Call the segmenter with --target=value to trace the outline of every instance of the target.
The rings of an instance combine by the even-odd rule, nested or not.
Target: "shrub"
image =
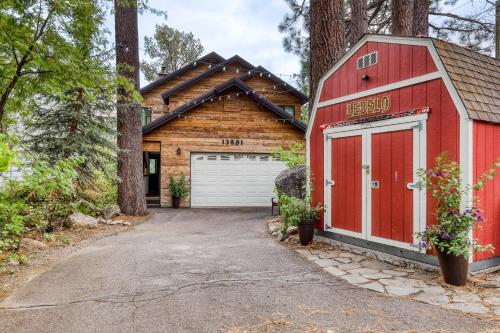
[[[289,226],[297,226],[301,221],[306,220],[319,220],[319,214],[323,208],[320,204],[315,207],[311,207],[311,202],[310,197],[306,197],[306,199],[301,199],[294,197],[290,197],[282,193],[279,195],[280,213],[283,223],[283,232],[287,231]]]
[[[288,168],[292,168],[300,165],[304,165],[306,160],[304,152],[304,144],[293,144],[290,149],[286,150],[281,146],[275,149],[273,156],[280,159],[280,160],[285,162],[285,163]]]
[[[187,197],[189,193],[187,183],[187,181],[185,176],[182,172],[179,180],[175,180],[174,176],[170,176],[169,183],[169,190],[172,196],[180,198]]]
[[[416,234],[420,239],[420,248],[436,248],[441,252],[458,256],[469,256],[472,251],[483,251],[492,249],[491,245],[480,246],[475,239],[469,239],[470,232],[473,228],[477,228],[478,224],[483,221],[480,210],[476,206],[478,200],[473,200],[472,206],[462,212],[461,205],[463,198],[472,190],[471,186],[463,185],[461,177],[461,171],[458,163],[449,159],[445,152],[436,158],[434,167],[426,171],[421,169],[418,174],[422,185],[426,186],[427,190],[435,201],[437,205],[435,212],[438,223],[428,227],[424,231]],[[487,180],[492,179],[496,173],[495,169],[500,167],[500,163],[497,163],[490,171],[480,176],[478,183],[472,186],[475,189],[480,189],[486,184]]]

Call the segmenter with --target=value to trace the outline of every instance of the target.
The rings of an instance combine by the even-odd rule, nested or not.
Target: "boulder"
[[[29,251],[39,250],[43,250],[47,248],[49,246],[44,243],[40,241],[28,238],[22,238],[20,244],[20,248]]]
[[[80,228],[96,228],[97,226],[98,221],[95,217],[89,216],[79,212],[76,212],[68,216],[66,225],[67,227]]]
[[[303,164],[283,171],[276,177],[275,181],[275,185],[278,191],[287,195],[290,196],[296,197],[301,199],[304,198],[306,191],[306,168]]]
[[[121,212],[121,211],[118,205],[112,205],[114,206],[107,207],[103,210],[102,215],[104,218],[105,219],[110,219],[114,217],[119,215]]]

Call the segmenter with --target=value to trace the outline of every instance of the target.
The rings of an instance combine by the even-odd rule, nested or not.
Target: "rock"
[[[101,223],[103,223],[109,225],[117,225],[130,226],[131,224],[131,223],[126,221],[120,220],[104,220],[103,218],[103,222],[98,221]]]
[[[274,233],[273,231],[271,235],[275,237],[277,237],[279,233],[278,231],[274,231]]]
[[[277,236],[277,238],[279,241],[283,241],[287,238],[288,238],[287,234],[285,234],[281,232],[279,232]]]
[[[283,171],[276,177],[275,182],[276,187],[278,191],[287,195],[299,198],[304,198],[305,194],[306,178],[306,169],[305,165],[301,165],[293,168],[287,169]]]
[[[67,220],[69,223],[69,227],[84,228],[93,228],[97,227],[98,220],[96,218],[78,212],[72,214],[68,216]]]
[[[391,278],[391,276],[386,274],[380,273],[375,273],[371,274],[362,274],[363,277],[374,280],[382,279],[386,279]]]
[[[500,306],[500,297],[485,297],[484,300],[484,302],[490,305],[499,306]]]
[[[364,267],[379,270],[389,270],[393,268],[394,268],[394,266],[390,264],[384,262],[373,260],[365,260],[360,264]]]
[[[402,277],[408,275],[408,273],[407,272],[403,272],[394,270],[382,270],[382,273],[387,274],[394,276],[397,276]]]
[[[363,277],[362,276],[349,274],[350,275],[344,275],[339,277],[341,278],[352,284],[364,284],[370,282],[369,280]]]
[[[355,268],[357,269],[350,270],[349,273],[359,275],[372,274],[378,273],[378,271],[372,269],[366,268]]]
[[[47,248],[49,246],[44,243],[40,241],[28,238],[23,238],[21,239],[20,248],[29,251],[39,250],[43,250]]]
[[[422,289],[412,287],[410,286],[400,286],[390,285],[386,285],[386,289],[389,294],[397,296],[407,296],[418,292]]]
[[[339,257],[337,258],[336,259],[336,260],[342,263],[347,264],[351,262],[351,259],[349,258],[343,257]]]
[[[351,263],[347,264],[343,264],[338,266],[339,269],[344,270],[351,270],[359,268],[361,268],[361,265],[357,263]]]
[[[374,291],[381,293],[384,293],[385,289],[384,288],[380,283],[376,282],[372,282],[372,283],[363,284],[359,285],[360,287]]]
[[[323,269],[334,276],[341,276],[346,274],[345,272],[337,268],[333,267],[327,267]]]
[[[449,300],[448,296],[441,294],[430,294],[424,291],[424,292],[414,297],[415,300],[429,304],[436,305],[442,305],[449,304]]]
[[[329,267],[339,265],[337,264],[339,263],[332,259],[319,259],[314,261],[314,263],[315,263],[321,267],[326,268],[324,267]]]
[[[20,263],[19,261],[14,259],[10,259],[9,261],[9,265],[13,267],[19,267]]]
[[[318,259],[318,256],[311,253],[312,252],[306,249],[298,249],[295,251],[306,257],[308,260],[313,261]]]
[[[453,302],[458,303],[466,303],[477,302],[481,301],[480,297],[476,294],[468,293],[464,294],[458,294],[453,297]]]
[[[450,293],[451,292],[447,290],[442,287],[438,286],[433,286],[431,287],[426,287],[422,290],[425,294],[432,295],[449,295]]]
[[[488,308],[479,303],[451,303],[453,304],[449,304],[445,305],[446,308],[459,310],[463,312],[475,314],[486,314],[490,311],[489,310]]]
[[[296,226],[290,226],[289,228],[288,226],[287,233],[288,235],[297,234],[298,232],[298,227]]]
[[[107,207],[103,210],[102,215],[105,219],[110,219],[114,217],[119,215],[121,212],[121,211],[118,205],[112,205],[114,206]]]

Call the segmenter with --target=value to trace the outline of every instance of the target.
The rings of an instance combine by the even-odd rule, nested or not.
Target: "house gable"
[[[306,126],[303,122],[296,119],[266,99],[265,97],[255,93],[253,89],[238,79],[232,79],[227,81],[208,92],[194,99],[187,103],[155,120],[151,123],[143,127],[143,135],[173,120],[182,116],[187,112],[192,110],[202,104],[209,104],[218,101],[218,97],[223,94],[234,93],[235,89],[243,94],[238,98],[243,98],[243,95],[262,107],[265,111],[270,112],[280,119],[282,122],[291,124],[300,130],[305,132]]]

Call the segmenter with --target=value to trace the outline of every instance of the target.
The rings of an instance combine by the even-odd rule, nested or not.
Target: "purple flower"
[[[421,243],[421,247],[425,249],[427,246],[427,244],[425,240],[422,240]]]
[[[477,221],[479,222],[484,221],[484,218],[482,216],[478,215],[477,216]]]
[[[442,177],[443,175],[444,174],[440,171],[438,171],[433,175],[436,177]]]

